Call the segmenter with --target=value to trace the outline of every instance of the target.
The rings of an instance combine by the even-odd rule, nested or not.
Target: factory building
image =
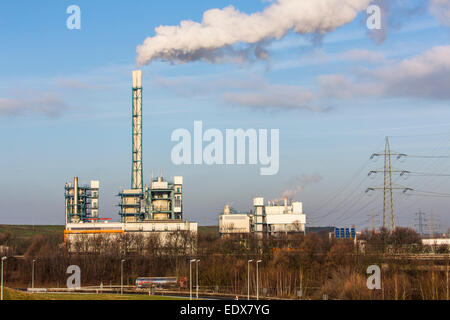
[[[226,205],[224,211],[219,217],[219,231],[222,237],[234,235],[240,235],[253,234],[261,237],[265,235],[270,235],[275,236],[282,233],[305,232],[306,220],[306,216],[303,211],[301,202],[288,201],[286,197],[283,203],[276,201],[269,201],[266,205],[263,198],[259,197],[253,199],[253,208],[250,213],[238,213]]]
[[[124,190],[121,194],[120,210],[121,222],[111,222],[109,218],[99,218],[98,213],[99,181],[91,181],[89,185],[79,185],[77,177],[73,182],[66,183],[65,187],[66,209],[66,227],[64,233],[65,243],[69,243],[69,250],[74,251],[78,248],[77,244],[101,237],[107,237],[115,241],[125,234],[141,235],[144,237],[152,235],[158,235],[162,246],[169,239],[171,234],[182,231],[189,232],[195,236],[198,227],[197,223],[182,220],[182,177],[174,177],[174,183],[169,183],[159,176],[149,187],[145,187],[145,201],[139,201],[136,205],[133,190]],[[124,213],[129,207],[138,212],[143,212],[138,215],[128,213]],[[93,245],[89,242],[88,246]],[[86,245],[80,247],[86,248]]]
[[[118,194],[121,199],[119,204],[121,220],[123,222],[137,222],[157,220],[182,220],[182,190],[183,178],[180,176],[175,176],[172,182],[164,181],[164,177],[159,177],[151,182],[150,186],[145,186],[143,195],[135,189],[124,190]]]
[[[183,221],[183,178],[179,176],[174,177],[172,181],[167,181],[161,176],[151,180],[149,185],[144,185],[143,174],[142,145],[142,72],[139,70],[132,73],[132,146],[131,187],[119,192],[119,210],[120,222],[111,222],[107,219],[99,218],[98,206],[99,188],[99,181],[91,181],[90,185],[80,186],[77,178],[65,184],[66,214],[66,220],[65,241],[75,242],[101,235],[115,237],[126,234],[157,235],[164,241],[170,233],[183,231],[197,234],[198,223]]]
[[[239,213],[234,210],[228,205],[226,205],[223,213],[219,217],[219,231],[221,235],[238,234],[242,235],[251,233],[253,231],[252,226],[252,219],[250,213]]]
[[[99,194],[99,181],[91,181],[89,185],[80,186],[78,182],[78,177],[75,177],[73,183],[71,182],[66,183],[65,188],[65,201],[66,223],[74,223],[87,222],[98,218],[98,212],[99,208],[98,204]]]

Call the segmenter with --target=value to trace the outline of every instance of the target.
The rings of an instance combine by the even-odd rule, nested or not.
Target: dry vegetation
[[[106,294],[72,294],[50,293],[33,293],[23,292],[15,290],[9,288],[5,288],[4,295],[4,300],[177,300],[177,298],[159,296],[139,295],[132,295]]]
[[[330,240],[327,234],[291,234],[276,238],[267,238],[262,241],[251,237],[236,239],[219,239],[215,234],[200,234],[197,240],[188,233],[172,234],[172,240],[163,244],[155,237],[144,239],[139,236],[127,236],[114,241],[101,237],[93,238],[77,247],[78,251],[88,250],[84,253],[70,253],[62,243],[62,235],[35,235],[26,247],[16,244],[18,240],[6,232],[0,233],[0,245],[10,246],[14,251],[9,255],[24,254],[23,258],[9,257],[6,263],[5,280],[9,287],[24,287],[30,284],[32,259],[36,259],[36,287],[64,287],[67,279],[66,267],[73,264],[80,266],[82,273],[82,285],[120,284],[120,260],[125,259],[125,284],[133,284],[138,276],[178,276],[189,277],[189,259],[200,258],[199,270],[201,290],[218,291],[224,293],[231,293],[243,296],[247,294],[247,260],[264,260],[260,265],[260,294],[285,298],[295,298],[300,289],[305,299],[321,299],[324,293],[331,299],[446,299],[448,292],[448,280],[446,270],[449,261],[447,248],[435,248],[438,252],[447,254],[448,258],[434,261],[409,259],[411,255],[425,252],[418,235],[412,229],[398,228],[392,234],[383,230],[377,233],[363,232],[361,239],[365,241],[364,251],[351,240]],[[382,277],[383,289],[371,291],[366,288],[366,268],[374,263],[382,267]],[[251,288],[254,295],[256,286],[254,262],[251,266]],[[193,256],[186,249],[197,241],[197,252]]]

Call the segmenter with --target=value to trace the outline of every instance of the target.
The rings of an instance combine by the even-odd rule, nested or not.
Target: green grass
[[[7,288],[5,288],[4,294],[5,300],[183,300],[180,298],[168,297],[160,296],[138,295],[131,295],[123,294],[125,295],[113,294],[67,294],[63,293],[59,294],[53,293],[33,293],[23,292]]]
[[[63,235],[64,226],[56,225],[34,225],[36,226],[28,225],[0,225],[0,233],[8,231],[10,232],[18,238],[27,239],[31,238],[36,235],[52,234]],[[209,235],[218,236],[218,226],[199,226],[198,229],[199,234],[204,235]]]
[[[34,225],[36,226],[28,225],[0,225],[0,234],[7,231],[19,238],[25,239],[30,238],[36,235],[51,234],[63,235],[64,226],[56,225]]]

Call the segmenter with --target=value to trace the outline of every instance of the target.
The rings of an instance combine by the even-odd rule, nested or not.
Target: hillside
[[[46,234],[57,235],[62,235],[64,230],[64,226],[58,225],[34,225],[36,226],[28,225],[0,225],[0,234],[7,231],[18,238],[25,240],[29,239],[36,235],[42,235]],[[198,229],[200,235],[218,235],[218,226],[199,226]]]

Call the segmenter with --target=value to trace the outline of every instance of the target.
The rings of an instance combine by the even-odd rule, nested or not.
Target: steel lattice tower
[[[131,185],[131,189],[140,190],[143,195],[143,176],[142,153],[142,70],[133,71],[132,105],[132,162]]]
[[[407,187],[399,186],[393,186],[392,179],[392,172],[399,173],[402,175],[409,172],[405,170],[392,169],[391,160],[391,156],[397,156],[398,160],[399,159],[408,155],[401,153],[393,153],[390,148],[389,139],[390,138],[386,137],[385,144],[385,149],[383,153],[376,153],[371,156],[371,159],[378,156],[384,156],[384,170],[373,170],[369,172],[369,175],[376,173],[384,173],[384,183],[382,187],[370,187],[365,191],[383,190],[384,195],[383,200],[383,228],[387,229],[388,221],[388,209],[390,214],[390,219],[391,231],[395,230],[396,225],[395,220],[394,201],[393,194],[393,190],[402,190],[405,192],[412,189]]]
[[[419,227],[419,233],[422,237],[424,233],[424,227],[428,225],[424,223],[426,221],[425,217],[424,219],[425,213],[420,210],[415,214],[419,217],[415,220],[418,220],[418,224],[414,225]]]
[[[386,228],[387,224],[386,217],[387,219],[387,206],[389,200],[390,208],[391,224],[392,230],[395,230],[395,218],[393,198],[392,177],[391,153],[389,142],[389,138],[387,136],[386,139],[384,157],[384,190],[383,213],[383,227]]]

